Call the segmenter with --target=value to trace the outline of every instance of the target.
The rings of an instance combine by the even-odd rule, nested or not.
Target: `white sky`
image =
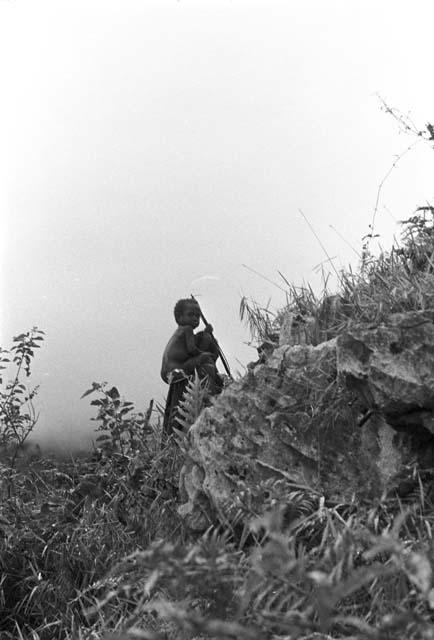
[[[178,298],[197,293],[234,370],[256,357],[254,351],[242,343],[249,337],[237,318],[242,292],[264,303],[271,296],[276,307],[283,301],[281,292],[241,266],[245,264],[278,282],[278,269],[292,282],[319,281],[312,269],[326,257],[297,209],[302,208],[338,267],[358,260],[347,243],[359,249],[372,217],[378,186],[396,157],[414,141],[400,132],[395,122],[380,109],[377,91],[393,106],[410,113],[420,128],[434,118],[434,87],[432,81],[433,2],[308,1],[165,0],[43,1],[0,0],[0,64],[2,97],[0,103],[0,204],[3,215],[2,252],[2,345],[8,347],[12,336],[37,325],[48,334],[34,366],[34,383],[40,383],[38,437],[50,434],[60,443],[83,442],[90,433],[89,418],[94,413],[80,395],[92,381],[108,380],[143,409],[151,397],[161,401],[167,389],[159,378],[161,353],[174,327],[172,308]],[[384,245],[389,247],[398,220],[409,216],[417,206],[433,200],[434,151],[421,143],[403,158],[384,185],[376,226]]]

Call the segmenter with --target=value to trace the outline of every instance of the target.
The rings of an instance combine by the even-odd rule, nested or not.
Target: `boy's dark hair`
[[[174,316],[176,321],[178,321],[179,316],[184,312],[186,306],[189,305],[195,305],[199,306],[197,302],[191,298],[186,298],[188,299],[181,299],[176,302],[174,309]]]

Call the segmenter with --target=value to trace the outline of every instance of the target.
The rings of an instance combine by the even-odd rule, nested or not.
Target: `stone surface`
[[[295,485],[310,487],[336,502],[349,502],[353,497],[371,499],[398,485],[400,474],[410,461],[418,460],[421,468],[433,467],[434,454],[434,312],[411,312],[392,316],[387,322],[379,325],[360,324],[351,326],[337,338],[314,346],[310,344],[282,345],[263,363],[253,367],[244,378],[231,384],[212,406],[204,411],[191,429],[189,457],[185,462],[180,478],[181,504],[179,510],[193,530],[204,530],[218,519],[222,521],[236,519],[239,495],[247,496],[251,514],[261,514],[264,509],[264,493],[257,489],[276,479],[286,483],[289,496]]]
[[[349,396],[337,385],[336,340],[331,340],[316,347],[305,345],[278,347],[265,364],[258,366],[243,379],[234,383],[215,401],[214,406],[205,410],[190,430],[190,451],[181,475],[181,504],[179,511],[193,530],[203,530],[217,519],[234,518],[237,508],[235,497],[242,491],[250,495],[252,513],[261,513],[261,497],[256,489],[262,482],[271,479],[288,481],[288,487],[294,484],[312,487],[338,502],[350,500],[353,494],[371,495],[379,492],[383,486],[382,477],[376,465],[379,455],[378,435],[371,423],[363,429],[357,428],[357,411],[349,405]]]
[[[367,406],[374,408],[381,412],[389,423],[398,429],[411,431],[424,430],[434,434],[434,311],[393,314],[387,322],[379,325],[360,324],[352,326],[338,338],[337,357],[339,373],[344,377],[346,386],[355,389]]]

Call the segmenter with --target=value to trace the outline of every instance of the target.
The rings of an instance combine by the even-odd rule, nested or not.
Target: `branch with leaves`
[[[27,379],[31,373],[31,363],[36,349],[41,347],[40,343],[44,340],[44,332],[35,327],[28,331],[13,338],[13,345],[9,350],[0,348],[0,385],[4,385],[4,375],[10,368],[15,368],[12,377],[0,391],[0,446],[7,453],[11,470],[14,467],[19,451],[36,425],[39,416],[36,412],[32,402],[38,391],[38,386],[29,389],[21,380],[23,373]]]

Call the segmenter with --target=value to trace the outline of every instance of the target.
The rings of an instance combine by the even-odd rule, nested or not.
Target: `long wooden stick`
[[[227,374],[231,379],[232,377],[228,362],[215,336],[211,333],[211,337],[214,343],[217,348],[218,354],[221,360]],[[206,327],[209,324],[204,315],[201,309],[200,305],[192,293],[191,298],[198,304],[200,312],[200,316]]]

